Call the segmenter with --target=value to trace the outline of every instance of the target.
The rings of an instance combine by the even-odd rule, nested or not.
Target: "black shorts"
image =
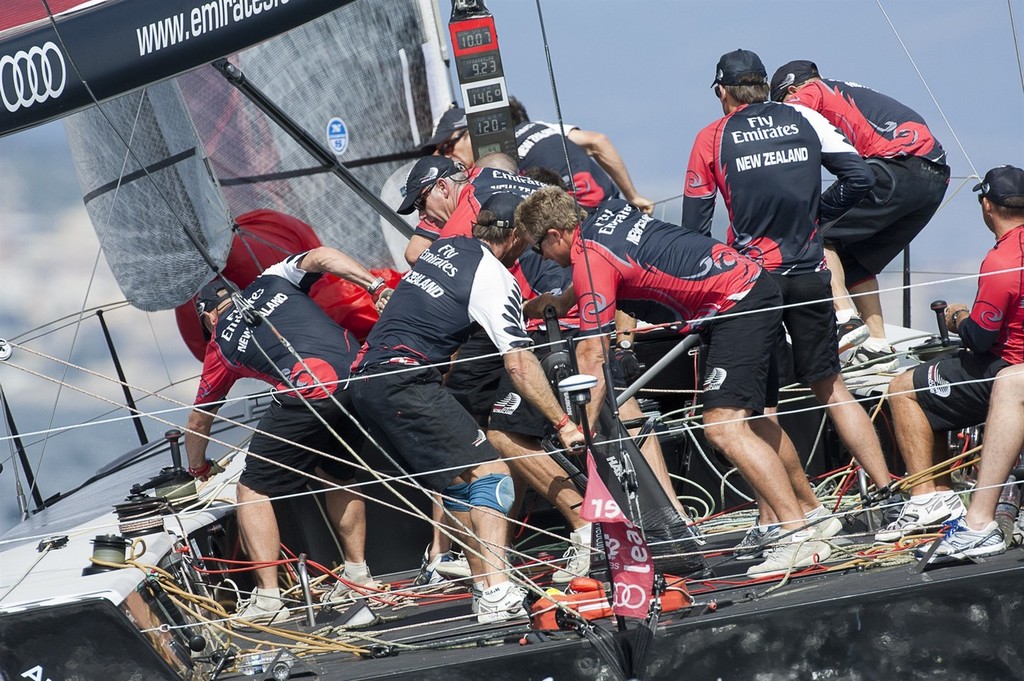
[[[257,492],[271,496],[297,493],[305,490],[311,478],[281,467],[282,465],[314,475],[317,466],[339,481],[353,481],[356,469],[336,458],[352,461],[352,454],[319,419],[321,418],[357,453],[361,451],[365,438],[353,420],[355,413],[347,389],[334,393],[341,408],[330,399],[321,399],[305,404],[296,398],[278,397],[263,414],[257,426],[258,432],[252,438],[248,451],[270,460],[265,461],[255,456],[248,457],[239,481]],[[311,448],[326,455],[317,455],[295,444]]]
[[[876,185],[870,194],[824,232],[824,239],[835,247],[845,270],[845,280],[848,287],[878,274],[912,241],[928,222],[941,204],[948,186],[950,171],[947,165],[933,163],[917,157],[899,157],[890,159],[869,159],[876,176]]]
[[[767,382],[776,339],[782,316],[781,312],[782,296],[772,278],[762,274],[749,293],[737,305],[710,321],[704,333],[704,338],[708,345],[703,393],[704,408],[741,408],[760,414],[765,407]]]
[[[489,413],[496,399],[499,381],[504,370],[504,362],[493,343],[484,331],[478,329],[460,349],[457,362],[453,363],[445,379],[445,387],[465,410],[475,417],[483,417]]]
[[[965,350],[954,357],[937,360],[916,367],[912,376],[917,399],[934,431],[955,430],[980,424],[986,420],[994,377],[1003,368],[1010,364],[1004,360],[987,353],[979,355]]]
[[[778,343],[785,343],[785,331],[788,331],[792,345],[793,367],[796,379],[802,383],[807,384],[839,374],[841,368],[838,357],[838,339],[830,284],[831,274],[828,270],[792,276],[770,275],[781,291],[784,307],[782,317],[785,330],[779,326]]]
[[[349,387],[356,408],[372,437],[390,453],[399,457],[422,485],[436,491],[443,491],[462,472],[479,464],[497,460],[498,455],[472,417],[441,384],[441,374],[434,368],[410,369],[401,365],[377,365],[352,376]]]

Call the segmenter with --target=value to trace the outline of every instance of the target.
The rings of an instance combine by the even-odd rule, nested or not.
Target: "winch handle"
[[[945,320],[945,313],[947,306],[946,300],[935,300],[930,305],[931,309],[935,312],[939,331],[939,335],[942,345],[947,345],[949,341],[948,331]]]

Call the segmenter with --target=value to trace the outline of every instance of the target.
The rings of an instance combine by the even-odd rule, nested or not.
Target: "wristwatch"
[[[951,318],[954,328],[959,328],[959,319],[958,315],[965,315],[969,316],[970,313],[966,310],[960,309],[952,313]]]
[[[633,347],[633,342],[627,339],[623,339],[618,341],[616,345],[618,349],[625,350],[629,350]]]

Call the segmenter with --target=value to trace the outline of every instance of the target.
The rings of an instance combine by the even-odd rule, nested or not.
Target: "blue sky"
[[[639,192],[657,201],[680,194],[683,172],[695,134],[722,113],[709,88],[719,55],[741,47],[758,52],[770,73],[791,59],[813,59],[825,77],[859,82],[901,100],[922,114],[947,151],[953,176],[945,205],[912,247],[915,268],[938,274],[918,277],[916,282],[950,273],[973,274],[993,240],[980,219],[968,176],[1004,162],[1024,166],[1024,99],[1007,1],[1003,0],[795,0],[721,0],[709,3],[679,0],[544,0],[541,4],[564,121],[609,134],[626,161]],[[486,0],[495,18],[510,92],[522,99],[534,119],[555,121],[555,110],[534,0]],[[932,325],[928,301],[940,297],[971,302],[973,281],[914,291],[915,323]],[[1024,2],[1009,3],[1018,26],[1024,23]],[[679,206],[677,201],[666,206],[665,219],[678,222]],[[717,210],[716,234],[724,233],[723,209]],[[883,277],[882,286],[898,284],[898,278]],[[442,14],[447,20],[450,4],[442,0]]]

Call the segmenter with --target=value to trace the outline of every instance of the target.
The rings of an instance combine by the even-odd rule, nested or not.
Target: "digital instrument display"
[[[470,131],[472,136],[479,136],[502,132],[508,130],[511,126],[511,117],[508,109],[500,109],[493,111],[475,115],[470,122]]]
[[[497,52],[490,52],[484,54],[462,57],[456,60],[458,75],[461,82],[469,82],[502,74],[500,58]]]
[[[468,30],[456,31],[456,44],[458,49],[462,50],[482,47],[493,43],[493,35],[490,26],[482,26]]]
[[[484,86],[476,87],[471,87],[466,90],[466,103],[468,107],[474,107],[487,105],[505,101],[504,92],[500,83],[495,82]]]

